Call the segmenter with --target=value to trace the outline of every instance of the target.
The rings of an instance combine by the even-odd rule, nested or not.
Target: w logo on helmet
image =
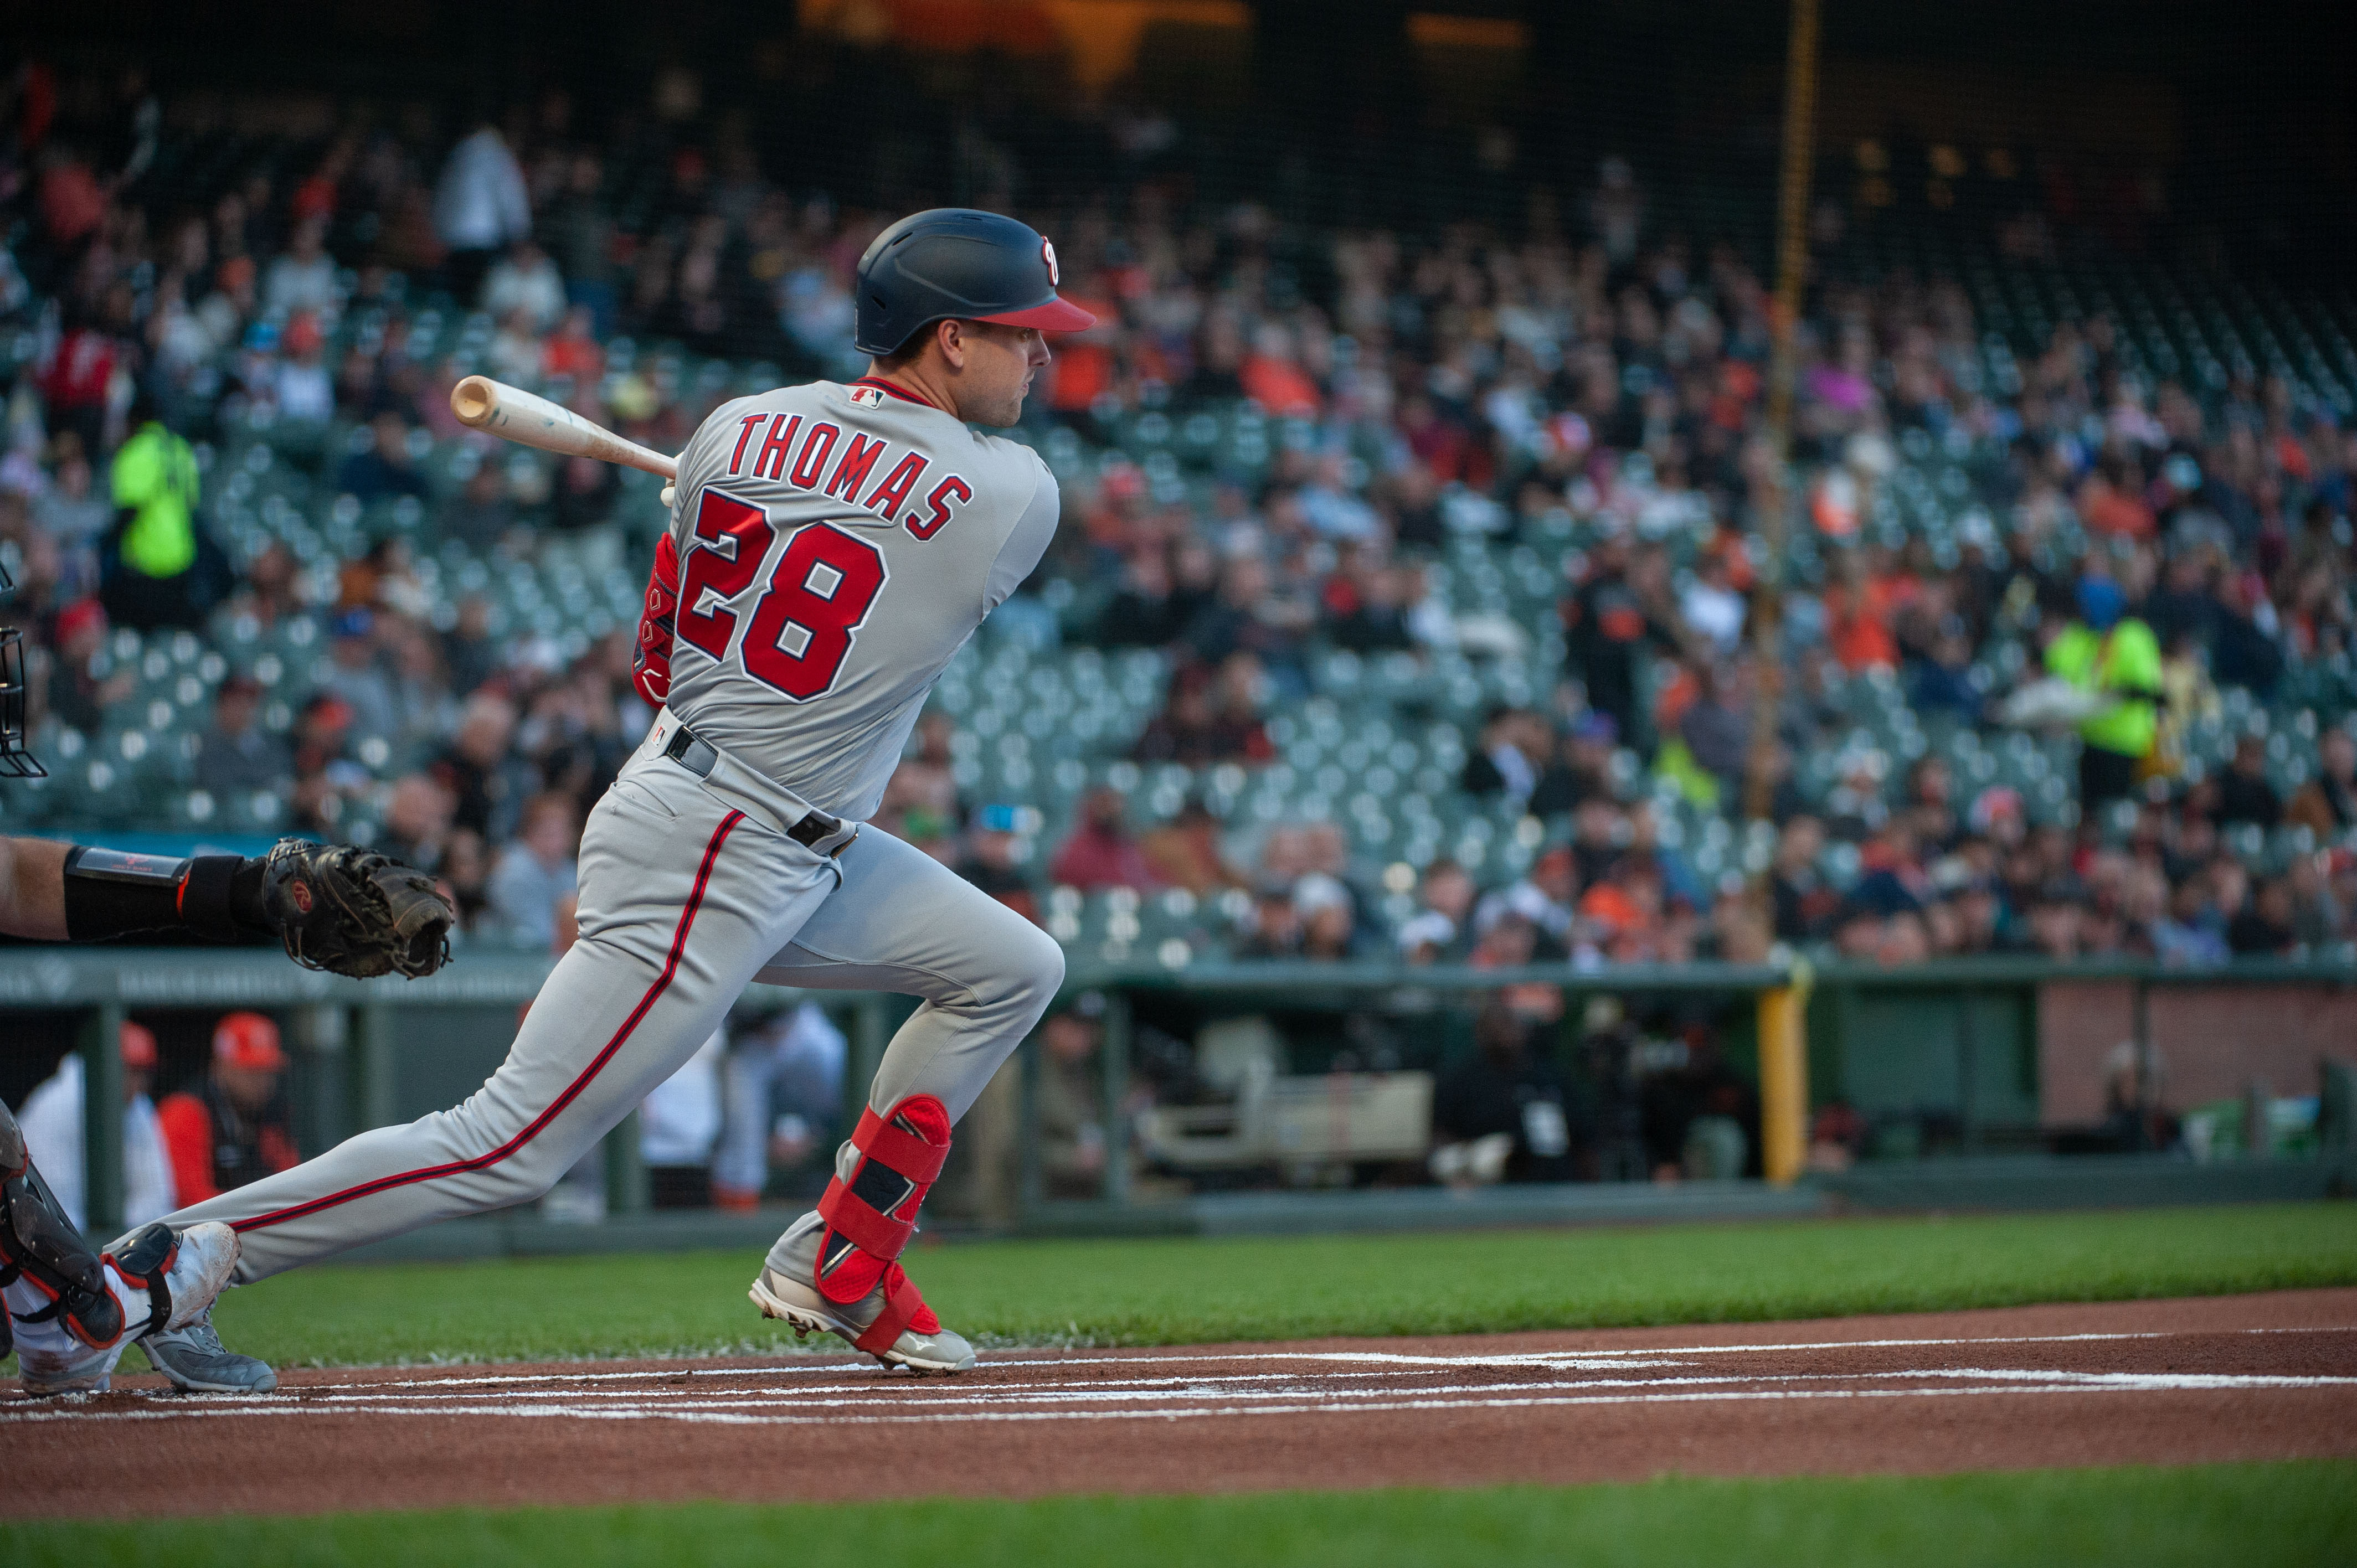
[[[1051,286],[1060,285],[1060,280],[1058,260],[1051,242],[1043,236],[1041,242],[1041,253],[1049,273]]]

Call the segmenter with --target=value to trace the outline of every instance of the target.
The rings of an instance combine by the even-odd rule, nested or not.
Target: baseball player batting
[[[912,993],[922,1003],[890,1042],[824,1196],[772,1246],[749,1294],[764,1313],[920,1372],[964,1370],[974,1350],[928,1308],[899,1262],[950,1147],[952,1128],[1043,1012],[1062,980],[1061,950],[1044,934],[913,847],[866,825],[932,683],[980,623],[1036,567],[1058,525],[1058,484],[1030,449],[968,428],[1016,424],[1034,376],[1050,361],[1043,333],[1087,328],[1093,317],[1058,296],[1054,249],[1028,226],[980,210],[934,209],[902,220],[877,237],[857,266],[857,348],[874,358],[868,376],[776,390],[721,405],[680,455],[670,530],[658,546],[640,639],[639,688],[662,711],[587,822],[580,851],[579,941],[558,961],[493,1078],[457,1109],[358,1135],[323,1156],[169,1217],[175,1228],[223,1220],[242,1237],[241,1283],[435,1221],[533,1199],[709,1038],[747,983]]]

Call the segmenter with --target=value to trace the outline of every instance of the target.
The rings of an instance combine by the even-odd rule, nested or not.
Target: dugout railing
[[[1133,1202],[1132,1056],[1138,1014],[1181,1002],[1206,1014],[1281,1009],[1294,1015],[1458,1004],[1514,985],[1560,988],[1574,1013],[1588,996],[1716,1003],[1740,1043],[1730,1055],[1759,1088],[1760,1169],[1772,1187],[1803,1176],[1813,1103],[1929,1108],[1953,1134],[1942,1152],[1962,1156],[2021,1151],[2040,1138],[2056,1083],[2099,1054],[2113,1077],[2125,1055],[2136,1098],[2156,1104],[2189,1080],[2299,1093],[2314,1086],[2319,1060],[2357,1060],[2357,961],[2258,960],[2190,970],[2135,962],[1985,959],[1886,969],[1857,963],[1493,969],[1372,963],[1073,964],[1064,999],[1095,992],[1102,1001],[1094,1069],[1106,1143],[1101,1189],[1092,1199],[1058,1199],[1041,1178],[1039,1041],[1027,1042],[1017,1065],[1017,1208],[1027,1220],[1128,1208]],[[93,951],[20,947],[0,950],[0,1035],[37,1052],[27,1021],[69,1022],[84,1066],[86,1196],[94,1230],[106,1234],[121,1216],[122,1185],[120,1058],[111,1045],[132,1013],[252,1008],[277,1015],[295,1048],[298,1130],[309,1149],[462,1099],[551,967],[544,955],[479,948],[429,980],[356,982],[293,967],[274,953],[171,949]],[[846,1091],[860,1093],[907,1003],[888,995],[807,993],[834,1012],[847,1036]],[[605,1142],[608,1212],[635,1217],[648,1201],[633,1118]],[[2327,1087],[2318,1135],[2328,1159],[2347,1159],[2350,1112]],[[465,1022],[479,1043],[438,1080],[419,1070]],[[804,993],[754,986],[749,1007],[789,1005]]]

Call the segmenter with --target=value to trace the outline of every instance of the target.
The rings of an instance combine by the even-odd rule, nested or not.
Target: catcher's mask
[[[0,626],[0,778],[44,778],[47,770],[27,748],[27,690],[21,633],[16,628]],[[16,588],[4,562],[0,562],[0,598],[6,598]]]

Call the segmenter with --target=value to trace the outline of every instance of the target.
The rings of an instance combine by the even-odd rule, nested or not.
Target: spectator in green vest
[[[195,627],[201,623],[193,596],[199,553],[196,517],[200,482],[192,448],[163,423],[144,389],[131,409],[132,433],[115,454],[110,476],[115,515],[102,597],[115,622],[143,630],[167,626]]]
[[[2075,589],[2079,615],[2045,650],[2047,671],[2085,692],[2113,699],[2111,705],[2081,723],[2080,801],[2083,813],[2091,813],[2108,802],[2133,795],[2138,765],[2153,750],[2162,689],[2162,661],[2157,637],[2144,620],[2126,615],[2125,596],[2117,582],[2093,573],[2083,577]]]

